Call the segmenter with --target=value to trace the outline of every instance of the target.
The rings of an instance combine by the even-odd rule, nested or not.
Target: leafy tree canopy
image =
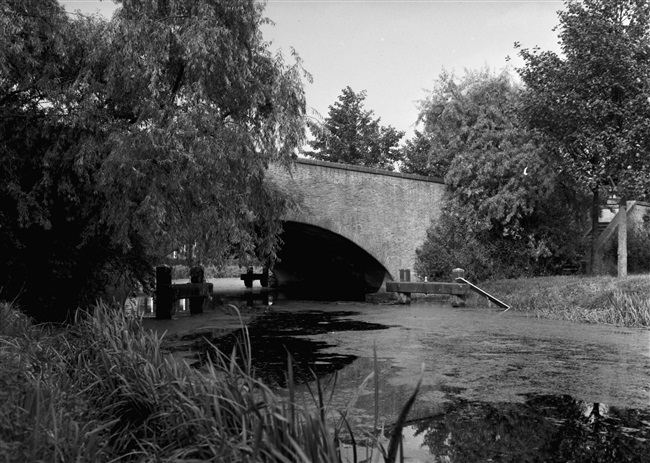
[[[146,282],[151,274],[151,264],[177,247],[195,242],[200,258],[218,263],[234,252],[239,255],[255,252],[262,259],[274,256],[280,225],[278,218],[290,202],[263,180],[269,162],[288,164],[304,139],[304,95],[301,80],[306,77],[298,58],[289,65],[263,41],[259,27],[264,22],[262,5],[255,0],[135,0],[123,1],[110,22],[94,17],[69,17],[55,0],[1,0],[0,5],[0,199],[3,204],[0,225],[3,261],[0,271],[5,297],[21,296],[22,305],[50,307],[56,303],[72,308],[99,295],[95,293],[118,275]],[[67,312],[60,306],[51,319]]]
[[[449,88],[449,93],[436,92],[422,106],[421,120],[426,122],[420,138],[429,140],[429,151],[420,150],[421,155],[405,159],[405,165],[419,166],[417,172],[424,174],[431,172],[443,173],[448,189],[448,199],[441,220],[432,226],[424,245],[418,252],[418,273],[435,277],[446,274],[456,265],[472,271],[478,278],[503,277],[547,272],[576,257],[574,252],[579,248],[575,241],[580,222],[576,208],[580,203],[580,193],[546,161],[545,148],[519,118],[521,90],[506,73],[495,75],[485,70],[478,72],[470,72],[456,84],[449,74],[444,73],[436,88]]]
[[[398,145],[404,133],[390,126],[380,126],[380,118],[374,119],[374,111],[364,109],[365,91],[355,93],[349,86],[344,89],[335,104],[329,107],[329,113],[323,124],[311,124],[311,130],[316,137],[308,143],[314,151],[309,150],[303,153],[316,159],[347,164],[351,164],[390,170],[394,170],[394,164],[401,159],[401,152]]]
[[[520,49],[520,55],[525,59],[525,66],[518,71],[527,87],[524,109],[531,126],[545,136],[547,145],[552,147],[558,166],[592,191],[592,229],[596,230],[599,217],[599,206],[603,191],[625,198],[643,199],[649,197],[650,191],[650,36],[650,3],[644,0],[568,0],[564,11],[559,12],[559,34],[563,55],[537,49]],[[594,232],[592,243],[592,263],[596,258],[596,236]]]
[[[559,33],[563,56],[548,51],[521,49],[519,54],[525,59],[525,66],[518,70],[527,87],[525,110],[532,125],[543,133],[553,145],[558,158],[574,178],[592,189],[614,185],[614,192],[640,198],[649,194],[650,158],[647,154],[650,142],[650,3],[644,0],[587,0],[578,2],[571,0],[566,3],[566,9],[559,12]]]
[[[504,130],[511,128],[513,124],[511,116],[513,108],[509,101],[515,97],[515,92],[504,91],[514,86],[506,73],[499,76],[493,75],[488,68],[477,70],[468,70],[461,79],[453,73],[443,71],[426,99],[420,102],[420,111],[417,122],[422,126],[421,132],[417,130],[414,138],[406,142],[404,152],[403,171],[413,173],[438,177],[445,177],[453,160],[460,154],[498,142],[499,137],[494,135]]]

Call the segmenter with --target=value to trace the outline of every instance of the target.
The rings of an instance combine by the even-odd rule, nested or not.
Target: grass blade
[[[401,447],[402,439],[402,431],[409,412],[415,400],[422,382],[424,373],[424,365],[423,363],[419,379],[413,392],[403,407],[394,426],[387,453],[386,460],[387,463],[394,463],[396,460],[398,447]]]

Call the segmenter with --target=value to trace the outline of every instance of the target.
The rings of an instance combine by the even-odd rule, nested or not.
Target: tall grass
[[[633,327],[650,328],[650,275],[633,275],[624,279],[608,276],[587,277],[583,276],[566,276],[527,278],[491,282],[480,285],[488,291],[498,295],[516,310],[531,313],[539,317],[559,319],[580,322],[611,324]]]
[[[340,437],[344,431],[352,436],[344,415],[338,424],[328,422],[326,396],[318,380],[312,394],[314,406],[299,405],[296,399],[291,364],[288,371],[289,400],[282,398],[251,375],[250,362],[238,362],[234,353],[220,353],[204,371],[197,371],[162,354],[160,337],[142,328],[139,320],[101,305],[91,314],[79,314],[74,327],[35,326],[9,304],[0,304],[0,461],[13,462],[36,461],[58,462],[177,461],[262,462],[341,462]],[[379,448],[386,461],[396,461],[400,440],[395,436],[387,449]],[[402,436],[400,423],[393,432]]]

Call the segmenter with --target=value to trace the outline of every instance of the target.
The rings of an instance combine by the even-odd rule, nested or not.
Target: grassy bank
[[[634,275],[624,279],[608,276],[589,277],[585,276],[564,276],[529,278],[481,283],[482,288],[509,304],[513,310],[527,312],[539,317],[591,323],[613,324],[631,327],[650,327],[650,275]]]
[[[140,320],[102,306],[96,308],[93,315],[82,315],[73,327],[36,326],[8,304],[0,302],[0,461],[10,463],[32,461],[63,462],[174,461],[265,462],[340,462],[340,432],[355,441],[344,419],[330,422],[326,417],[331,415],[319,386],[307,404],[294,399],[291,365],[288,371],[289,399],[283,398],[253,377],[249,362],[242,364],[223,354],[204,371],[197,371],[162,354],[159,337],[141,327]],[[387,450],[375,442],[375,449],[387,461],[396,461],[399,442],[392,440]],[[401,436],[401,426],[396,426],[395,436]]]

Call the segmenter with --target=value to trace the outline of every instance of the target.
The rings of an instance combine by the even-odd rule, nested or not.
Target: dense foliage
[[[414,138],[406,142],[404,148],[403,171],[410,173],[444,178],[455,158],[464,153],[470,148],[491,143],[491,138],[495,131],[509,124],[509,114],[513,109],[510,102],[515,96],[514,92],[503,92],[498,86],[511,86],[508,76],[504,74],[490,89],[484,84],[493,77],[488,69],[475,70],[467,70],[460,80],[455,74],[443,70],[426,98],[420,102],[418,121],[422,128],[415,132]],[[502,102],[498,98],[506,98]]]
[[[507,74],[493,75],[487,70],[467,73],[460,81],[451,74],[443,73],[434,90],[421,106],[420,120],[424,122],[424,130],[416,137],[426,141],[427,149],[408,152],[404,162],[410,171],[425,174],[443,175],[448,188],[448,197],[441,218],[429,228],[426,241],[417,253],[416,271],[419,275],[437,278],[445,277],[453,267],[464,267],[473,278],[480,279],[531,275],[556,271],[567,263],[574,263],[579,259],[580,193],[546,161],[545,148],[520,119],[519,112],[522,91]]]
[[[273,258],[281,228],[278,218],[290,201],[263,181],[270,162],[287,165],[304,139],[304,97],[301,79],[306,78],[299,60],[288,66],[279,54],[273,54],[261,37],[262,5],[253,0],[214,0],[124,1],[111,20],[67,15],[55,0],[1,0],[0,11],[0,201],[3,205],[0,215],[0,279],[5,299],[18,298],[20,304],[40,319],[62,320],[69,310],[98,298],[107,285],[122,281],[148,283],[154,261],[185,244],[201,259],[217,264],[234,255],[256,254],[259,259]]]
[[[389,170],[393,170],[396,162],[401,159],[401,151],[398,146],[400,140],[404,134],[391,126],[380,126],[380,118],[375,119],[373,111],[364,109],[365,91],[355,93],[350,87],[346,87],[333,106],[329,106],[329,112],[323,124],[311,124],[310,128],[315,138],[309,142],[312,150],[304,151],[306,155],[320,160],[378,168]]]
[[[559,12],[559,33],[562,55],[547,51],[522,49],[519,54],[525,59],[525,66],[518,71],[527,87],[523,106],[529,124],[542,134],[559,167],[592,192],[592,228],[596,229],[600,204],[604,195],[615,195],[624,199],[642,199],[650,194],[650,111],[650,3],[644,0],[569,0],[564,11]],[[596,233],[592,241],[592,261],[596,261]]]

